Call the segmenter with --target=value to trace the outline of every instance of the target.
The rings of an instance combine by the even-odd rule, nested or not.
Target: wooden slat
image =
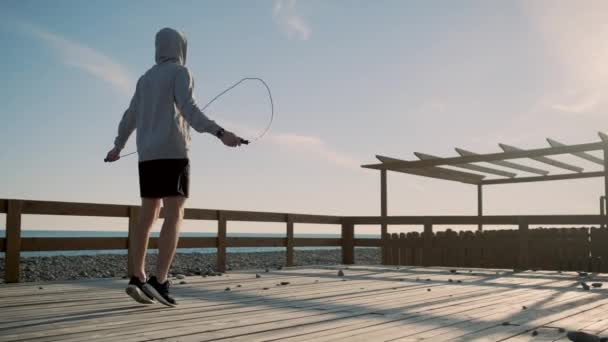
[[[355,247],[381,247],[382,243],[382,240],[380,239],[357,238],[356,239],[355,237],[354,242]]]
[[[568,174],[552,175],[545,176],[523,177],[511,179],[499,179],[485,180],[480,183],[486,185],[507,184],[520,183],[533,182],[548,181],[565,180],[580,179],[600,177],[604,176],[603,172],[597,171],[599,172],[588,172]]]
[[[397,167],[398,168],[389,167],[391,168],[377,167],[369,167],[381,170],[386,169],[397,172],[422,176],[427,177],[461,182],[471,184],[478,184],[485,176],[443,168],[436,167],[424,169],[412,169]],[[392,164],[400,159],[398,159],[382,156],[377,156],[378,159],[382,161],[383,165],[388,164]]]
[[[551,224],[556,225],[579,224],[602,224],[607,218],[600,215],[529,215],[527,216],[484,216],[480,217],[476,216],[389,216],[384,219],[378,216],[349,216],[343,218],[344,222],[352,223],[358,225],[378,225],[384,223],[394,225],[402,225],[406,224],[419,225],[423,225],[429,218],[435,225],[475,225],[480,223],[485,224],[508,225],[518,225],[521,218],[523,218],[530,224]]]
[[[7,206],[8,200],[4,199],[0,199],[0,213],[6,213],[7,211]]]
[[[39,201],[25,200],[23,206],[23,214],[30,214],[53,215],[84,216],[118,217],[128,217],[129,213],[129,206],[125,205],[101,204],[85,203],[67,202]]]
[[[382,169],[409,168],[423,168],[441,165],[454,165],[478,162],[485,162],[501,160],[528,158],[543,156],[563,154],[569,154],[575,152],[579,152],[601,150],[605,143],[600,142],[590,143],[574,145],[556,148],[545,148],[519,151],[477,155],[461,157],[442,158],[434,160],[412,161],[397,161],[388,163],[361,165],[365,168]]]
[[[549,171],[531,167],[524,165],[508,161],[502,161],[499,160],[495,161],[488,161],[488,163],[504,167],[535,174],[544,175],[548,175]],[[463,156],[475,156],[479,154],[466,150],[459,148],[455,148],[456,152]]]
[[[227,247],[286,247],[286,238],[279,238],[249,237],[229,237],[226,239]]]
[[[129,209],[128,233],[127,246],[127,273],[130,277],[134,274],[133,253],[131,246],[132,242],[131,242],[135,235],[136,230],[138,225],[139,217],[141,208],[137,206],[130,206]]]
[[[289,214],[287,217],[286,234],[286,266],[293,266],[294,264],[294,223],[292,218]]]
[[[22,251],[65,251],[88,250],[100,250],[127,249],[128,243],[128,238],[120,237],[83,237],[73,238],[63,237],[59,238],[49,237],[42,237],[38,238],[22,238]]]
[[[10,200],[7,205],[6,226],[6,239],[5,268],[5,281],[8,283],[18,282],[20,273],[20,253],[22,240],[21,239],[21,228],[23,201],[19,200]]]
[[[294,238],[294,245],[297,247],[328,247],[341,246],[342,241],[338,238]]]
[[[354,225],[346,223],[342,225],[342,264],[354,264]]]
[[[5,252],[6,245],[5,244],[5,238],[0,238],[0,252]]]
[[[217,220],[218,218],[217,210],[203,209],[186,208],[184,212],[184,219],[195,220]]]
[[[602,158],[599,158],[593,155],[586,152],[575,152],[571,154],[574,155],[578,157],[586,160],[603,166],[604,162]],[[550,138],[546,139],[550,146],[555,147],[560,147],[567,146],[567,145]]]
[[[267,222],[287,222],[287,215],[283,213],[261,212],[237,211],[227,211],[221,210],[227,220],[232,221],[244,221]]]
[[[225,213],[222,211],[218,211],[218,224],[217,247],[217,270],[220,272],[225,272],[226,268],[226,258],[227,236],[227,219]]]
[[[123,250],[128,248],[128,238],[122,237],[83,237],[73,238],[63,237],[59,238],[51,237],[41,237],[37,238],[22,238],[22,251],[66,251],[89,250]],[[217,246],[217,239],[209,237],[180,237],[178,244],[178,248],[213,248]],[[153,237],[149,239],[149,248],[154,249],[158,247],[158,237]]]
[[[542,156],[529,157],[539,162],[547,164],[555,167],[564,169],[576,172],[583,172],[584,170],[583,168],[562,162],[557,160]],[[509,145],[500,143],[499,146],[506,152],[512,152],[525,151],[525,150]]]
[[[387,170],[381,170],[381,205],[381,211],[380,215],[384,218],[388,216],[388,212],[387,178]],[[381,241],[382,239],[381,260],[382,264],[387,264],[388,252],[386,244],[386,241],[388,237],[388,228],[386,223],[382,223],[381,226]]]
[[[486,173],[511,178],[516,177],[516,173],[508,172],[501,170],[495,169],[473,164],[460,164],[453,167],[456,167],[478,172]],[[417,152],[413,152],[419,159],[424,160],[437,159],[441,157],[438,157],[433,155]]]
[[[321,224],[341,224],[341,217],[339,216],[320,215],[298,214],[289,214],[291,217],[294,223],[298,223]]]

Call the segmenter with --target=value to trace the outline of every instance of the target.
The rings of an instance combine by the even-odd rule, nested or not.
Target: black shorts
[[[189,159],[159,159],[140,162],[138,166],[139,174],[140,196],[143,198],[160,198],[178,196],[188,197],[189,193]]]

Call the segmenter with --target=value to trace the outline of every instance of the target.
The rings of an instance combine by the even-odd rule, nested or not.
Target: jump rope
[[[260,78],[254,77],[247,77],[240,80],[221,92],[212,99],[206,104],[205,104],[201,110],[203,112],[214,102],[221,97],[239,85],[246,81],[258,81],[263,84],[267,91],[270,102],[271,112],[270,119],[267,125],[263,131],[252,139],[251,138],[251,142],[255,142],[262,138],[266,134],[270,128],[273,122],[274,116],[274,105],[272,96],[270,88],[264,80]],[[138,152],[136,151],[120,156],[119,159],[120,159],[134,154]],[[243,144],[250,144],[250,140],[242,139],[239,141]],[[104,158],[104,162],[108,162],[108,160]]]

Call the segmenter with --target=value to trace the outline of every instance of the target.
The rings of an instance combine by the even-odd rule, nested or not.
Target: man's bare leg
[[[157,264],[157,271],[156,276],[160,284],[166,282],[169,269],[174,257],[178,242],[180,227],[183,220],[184,211],[185,197],[178,196],[176,197],[169,197],[163,198],[164,221],[161,230],[159,241],[159,252]]]
[[[135,231],[131,232],[129,242],[131,250],[133,275],[139,278],[142,282],[146,282],[145,265],[145,258],[148,246],[149,234],[153,225],[158,217],[160,209],[160,199],[148,198],[142,198],[142,204],[139,217],[139,221],[136,227]]]

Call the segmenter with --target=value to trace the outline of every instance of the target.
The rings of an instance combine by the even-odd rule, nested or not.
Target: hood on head
[[[176,62],[184,66],[186,62],[187,46],[187,41],[185,35],[171,28],[163,28],[156,34],[155,45],[156,49],[155,58],[156,63],[158,64],[166,62]]]

